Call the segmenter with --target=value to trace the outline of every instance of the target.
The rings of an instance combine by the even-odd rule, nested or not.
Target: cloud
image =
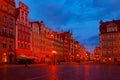
[[[88,38],[89,39],[81,40],[81,44],[85,46],[86,47],[88,51],[93,52],[94,48],[97,46],[99,46],[99,35],[95,35]]]

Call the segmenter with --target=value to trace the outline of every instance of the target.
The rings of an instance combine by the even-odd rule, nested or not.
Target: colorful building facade
[[[68,32],[61,32],[60,34],[63,40],[63,52],[65,60],[69,62],[74,60],[74,41],[72,33],[71,34],[68,30]]]
[[[35,56],[36,58],[37,56],[37,61],[35,62],[40,63],[46,63],[50,62],[52,54],[53,46],[53,37],[51,36],[52,32],[52,30],[47,28],[45,28],[45,25],[43,21],[39,22],[31,22],[32,32],[32,43],[33,53]]]
[[[15,55],[15,1],[13,0],[0,0],[0,46],[1,44],[0,49],[0,63],[14,63]]]
[[[58,33],[60,32],[54,32],[53,45],[53,50],[56,51],[55,57],[56,55],[56,61],[63,61],[64,60],[63,47],[63,40],[60,34]]]
[[[94,60],[100,60],[101,56],[101,51],[100,47],[96,46],[98,47],[95,47],[94,52]]]
[[[31,22],[32,36],[32,52],[34,55],[35,58],[36,56],[35,62],[38,63],[40,62],[40,47],[41,41],[40,37],[41,39],[40,32],[40,23],[38,22]]]
[[[102,22],[101,20],[100,25],[100,43],[101,53],[102,57],[113,59],[118,57],[119,55],[120,57],[120,20],[112,20],[114,21]]]
[[[32,43],[32,39],[31,41],[32,34],[31,36],[31,30],[29,18],[29,10],[28,5],[27,7],[24,3],[20,2],[19,3],[19,8],[16,9],[16,58],[17,62],[22,62],[23,64],[24,59],[28,59],[28,62],[33,63],[34,61],[34,55],[32,53],[32,45],[31,47]]]

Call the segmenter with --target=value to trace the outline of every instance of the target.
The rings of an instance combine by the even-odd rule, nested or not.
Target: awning
[[[20,55],[19,56],[18,54],[17,59],[38,59],[36,57],[32,56]]]
[[[27,59],[29,58],[25,55],[19,55],[18,54],[17,59]]]

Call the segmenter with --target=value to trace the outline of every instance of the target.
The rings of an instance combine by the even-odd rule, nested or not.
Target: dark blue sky
[[[23,2],[29,7],[30,11],[30,20],[33,21],[41,21],[41,20],[45,22],[46,26],[47,27],[52,29],[56,31],[62,31],[60,30],[66,31],[71,30],[73,34],[76,41],[77,39],[80,43],[81,44],[85,46],[89,51],[93,52],[93,48],[94,50],[95,46],[99,46],[99,22],[100,20],[107,21],[113,20],[120,19],[120,0],[15,0],[18,5],[18,1],[22,1]]]

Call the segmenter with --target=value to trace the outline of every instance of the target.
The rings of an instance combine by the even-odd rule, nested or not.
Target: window
[[[110,32],[117,31],[117,25],[112,23],[108,25],[107,28],[107,32]]]
[[[13,47],[13,42],[11,40],[10,43],[9,48],[12,49]]]
[[[21,26],[18,26],[18,29],[21,30]]]
[[[25,45],[25,49],[27,47],[26,43]]]
[[[24,31],[24,27],[22,27],[22,31]]]
[[[12,36],[13,36],[13,29],[10,29],[9,31],[9,35]]]
[[[3,18],[3,22],[6,23],[7,21],[7,17],[5,15]]]
[[[23,43],[21,43],[21,47],[23,48]]]
[[[30,45],[28,45],[29,50],[30,49]]]
[[[7,44],[5,43],[2,44],[3,48],[7,48]]]
[[[10,43],[9,48],[12,49],[12,44],[11,45]]]
[[[18,48],[20,46],[20,42],[18,42]]]
[[[4,26],[3,25],[2,32],[2,33],[6,34],[7,32],[7,28]]]
[[[12,25],[13,25],[13,19],[9,19],[9,24]]]

